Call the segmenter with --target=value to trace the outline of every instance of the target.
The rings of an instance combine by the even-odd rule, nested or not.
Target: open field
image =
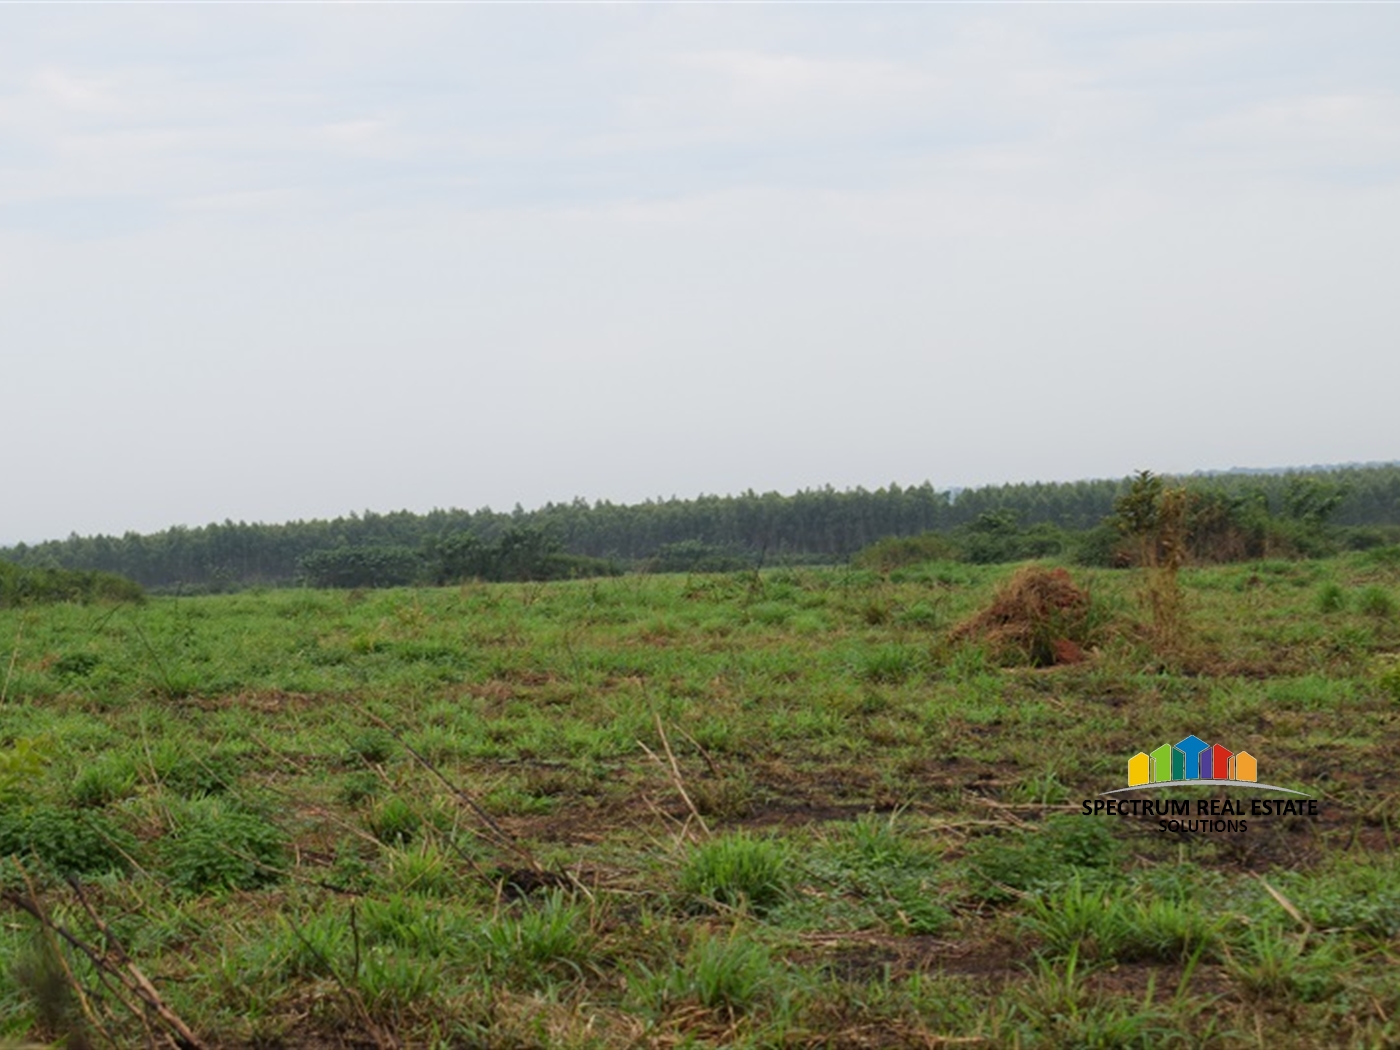
[[[68,1040],[68,1047],[168,1045],[178,1020],[206,1047],[704,1046],[1287,1047],[1400,1045],[1400,873],[1393,822],[1400,785],[1400,548],[1327,561],[1264,562],[1183,572],[1188,631],[1169,653],[1153,645],[1131,571],[1072,570],[1093,598],[1084,662],[1038,669],[950,631],[985,606],[1015,568],[933,563],[889,574],[823,569],[372,592],[278,591],[100,606],[58,605],[0,612],[0,851],[10,903],[0,907],[0,1040]],[[1128,756],[1191,733],[1256,755],[1260,780],[1314,794],[1321,815],[1249,817],[1247,831],[1186,835],[1161,831],[1156,818],[1083,816],[1080,801],[1125,784]],[[15,904],[18,899],[99,953],[109,974]],[[116,943],[154,991],[133,991],[118,974]],[[126,1007],[153,994],[169,1016]]]

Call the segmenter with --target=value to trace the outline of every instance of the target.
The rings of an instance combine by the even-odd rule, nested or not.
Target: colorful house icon
[[[1174,745],[1164,743],[1150,753],[1140,752],[1129,759],[1128,767],[1128,785],[1132,787],[1183,780],[1229,780],[1257,782],[1257,760],[1247,752],[1234,753],[1220,744],[1210,745],[1193,734]]]
[[[1174,746],[1174,749],[1181,752],[1183,756],[1185,779],[1196,779],[1200,777],[1200,757],[1203,752],[1208,752],[1211,746],[1194,735],[1189,735]]]

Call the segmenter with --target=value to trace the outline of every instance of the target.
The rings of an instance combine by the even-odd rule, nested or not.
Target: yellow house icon
[[[1146,784],[1150,782],[1150,759],[1146,753],[1140,752],[1129,760],[1128,767],[1128,786],[1137,786]]]

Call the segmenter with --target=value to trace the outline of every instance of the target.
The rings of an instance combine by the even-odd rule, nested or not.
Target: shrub
[[[302,575],[308,586],[334,588],[385,587],[411,584],[422,573],[422,563],[417,551],[404,546],[345,546],[330,550],[316,551],[301,558],[299,564]]]
[[[70,602],[92,603],[96,601],[139,602],[144,600],[145,592],[137,583],[112,573],[89,570],[70,570],[53,567],[31,568],[0,560],[0,607],[45,603]]]
[[[753,559],[733,549],[693,539],[661,545],[646,566],[647,571],[657,573],[678,573],[682,572],[713,573],[738,571],[752,566]]]
[[[251,889],[277,880],[285,863],[283,833],[263,816],[217,798],[200,798],[187,803],[176,831],[164,840],[161,848],[165,869],[172,883],[180,889],[196,893],[217,889]]]
[[[128,857],[136,851],[135,839],[103,813],[71,810],[48,805],[20,809],[0,809],[0,857],[13,856],[23,862],[37,857],[40,863],[58,873],[90,875],[126,871],[129,865]]]
[[[926,532],[916,536],[902,537],[891,537],[880,540],[856,553],[851,559],[851,564],[856,567],[886,573],[901,567],[929,561],[957,559],[959,553],[955,545],[944,535],[934,532]]]

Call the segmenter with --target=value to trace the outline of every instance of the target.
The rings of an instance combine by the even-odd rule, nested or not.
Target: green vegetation
[[[138,602],[144,599],[144,590],[136,583],[110,572],[87,570],[71,570],[52,567],[25,567],[0,559],[0,608],[59,602]]]
[[[1058,557],[1093,566],[1119,565],[1126,557],[1121,534],[1106,523],[1135,482],[1131,479],[989,486],[950,492],[929,485],[838,491],[830,487],[783,496],[775,492],[652,501],[629,506],[579,500],[536,509],[375,513],[276,525],[226,522],[144,535],[76,537],[0,550],[0,557],[26,567],[98,570],[119,574],[152,589],[189,594],[297,584],[349,588],[452,583],[464,580],[511,581],[567,579],[614,574],[621,567],[659,572],[723,572],[763,566],[837,564],[856,556],[860,565],[883,573],[936,558],[994,565],[1029,558]],[[1400,464],[1274,473],[1236,473],[1160,480],[1188,490],[1187,546],[1196,564],[1267,558],[1309,556],[1400,545]]]
[[[211,1047],[363,1045],[445,1047],[819,1046],[1218,1047],[1388,1046],[1400,1042],[1400,877],[1394,826],[1400,663],[1400,555],[1382,545],[1329,558],[1176,565],[1179,623],[1166,645],[1140,569],[978,564],[939,544],[911,547],[942,560],[903,561],[903,542],[861,564],[376,589],[288,589],[122,602],[28,604],[0,611],[0,1045],[129,1046],[197,1041]],[[1079,801],[1125,783],[1128,756],[1192,732],[1257,756],[1262,779],[1315,794],[1321,816],[1247,816],[1248,830],[1175,835],[1149,817],[1083,816]],[[1300,531],[1326,517],[1326,492],[1298,490]]]

